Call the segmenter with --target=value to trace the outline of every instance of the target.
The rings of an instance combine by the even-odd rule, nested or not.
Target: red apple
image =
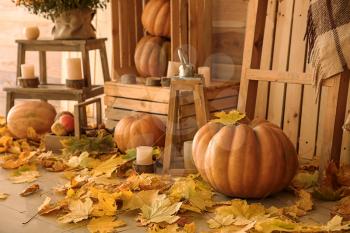
[[[64,128],[68,134],[69,133],[70,133],[74,131],[74,116],[71,114],[63,114],[59,117],[58,121]]]

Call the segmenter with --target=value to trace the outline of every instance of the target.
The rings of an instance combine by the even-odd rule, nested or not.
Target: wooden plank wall
[[[241,74],[241,68],[243,56],[244,38],[245,31],[248,0],[213,0],[213,10],[212,14],[213,20],[212,24],[213,28],[212,47],[212,55],[213,67],[215,71],[220,79],[229,79],[239,81]]]
[[[258,89],[256,109],[255,113],[257,117],[265,118],[283,128],[284,132],[288,135],[298,151],[300,158],[309,159],[314,159],[320,156],[321,150],[323,146],[328,145],[322,139],[327,129],[324,126],[326,122],[326,116],[329,110],[329,104],[327,100],[330,91],[327,87],[322,88],[322,96],[318,103],[316,103],[316,95],[314,86],[303,86],[295,84],[272,83],[260,82]],[[301,73],[303,72],[312,73],[310,65],[305,63],[306,55],[306,46],[304,38],[306,28],[308,8],[310,3],[309,0],[288,0],[284,1],[276,0],[268,0],[263,48],[260,69],[264,70],[287,71]],[[345,132],[342,140],[341,161],[344,163],[349,163],[350,157],[350,134]]]
[[[0,3],[0,77],[0,114],[3,115],[5,111],[5,94],[2,90],[3,86],[14,85],[15,79],[17,48],[14,40],[22,37],[22,31],[25,26],[37,25],[41,31],[41,38],[49,38],[51,33],[52,25],[50,21],[34,15],[29,14],[24,8],[15,6],[13,2],[9,0],[2,0]],[[49,80],[54,80],[54,82],[60,82],[59,78],[61,75],[61,55],[58,53],[48,53],[47,60],[48,58],[48,68]],[[28,53],[26,62],[34,64],[36,67],[37,75],[39,70],[38,63],[38,55],[33,53]],[[59,108],[59,103],[55,102],[56,107]]]
[[[1,53],[0,60],[0,71],[15,72],[16,58],[17,54],[16,49],[15,39],[23,38],[22,31],[25,26],[35,25],[39,27],[41,32],[41,38],[50,38],[51,34],[51,30],[53,25],[51,21],[42,18],[34,15],[29,14],[24,8],[20,7],[16,7],[12,1],[0,1],[0,27],[1,31],[0,36],[0,49]],[[60,77],[61,63],[60,55],[56,53],[48,54],[48,71],[51,77]],[[36,65],[37,54],[30,54],[27,61]]]

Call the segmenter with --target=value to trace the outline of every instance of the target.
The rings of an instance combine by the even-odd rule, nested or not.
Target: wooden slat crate
[[[197,67],[210,64],[210,56],[212,52],[211,40],[212,38],[212,0],[170,0],[171,22],[171,54],[170,59],[173,61],[179,61],[177,53],[178,48],[182,47],[188,50],[190,62]],[[114,80],[118,80],[120,76],[126,73],[132,73],[137,74],[134,59],[135,50],[137,43],[146,33],[143,28],[141,21],[142,11],[148,0],[116,0],[111,2],[112,18],[112,35],[113,47],[112,76]]]
[[[168,112],[168,108],[170,89],[162,87],[151,87],[140,84],[135,85],[123,84],[115,82],[107,82],[105,85],[105,94],[106,116],[107,120],[106,124],[108,128],[113,128],[119,120],[126,116],[140,112],[154,115],[166,122]],[[236,108],[238,97],[239,86],[237,83],[229,82],[224,82],[214,81],[211,86],[206,88],[209,108],[211,114],[224,110],[231,110]],[[183,141],[192,139],[194,134],[197,130],[196,125],[193,99],[193,95],[183,91],[180,98],[179,119],[179,134]]]

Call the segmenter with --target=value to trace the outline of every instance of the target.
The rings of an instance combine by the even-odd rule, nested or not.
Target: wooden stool
[[[179,99],[180,91],[193,91],[195,109],[197,125],[199,128],[206,124],[209,118],[209,113],[207,104],[207,100],[205,95],[204,86],[202,79],[198,78],[189,78],[183,79],[177,78],[173,78],[171,81],[170,94],[167,124],[166,139],[165,144],[163,164],[163,173],[167,174],[170,173],[173,175],[184,175],[197,172],[195,170],[191,170],[182,168],[171,168],[171,164],[174,162],[175,146],[175,137],[176,123],[178,120],[178,115]]]
[[[110,76],[109,72],[107,56],[105,44],[106,38],[98,38],[100,39],[82,40],[15,40],[18,45],[17,70],[17,78],[21,76],[21,65],[25,63],[26,53],[28,51],[35,51],[39,52],[39,63],[40,69],[39,73],[40,83],[43,85],[47,84],[47,66],[46,51],[72,52],[73,51],[81,53],[82,61],[82,68],[84,76],[85,83],[85,87],[91,88],[91,75],[90,66],[89,51],[94,50],[100,50],[100,55],[101,61],[104,81],[110,81]]]
[[[99,50],[101,59],[103,76],[105,82],[110,81],[110,77],[105,42],[108,39],[102,38],[98,39],[84,40],[17,40],[18,47],[17,68],[17,82],[19,77],[21,77],[21,65],[25,63],[26,51],[35,51],[39,52],[39,60],[40,70],[39,72],[40,84],[38,88],[22,88],[18,86],[12,87],[5,87],[4,90],[7,93],[6,116],[9,110],[14,106],[15,99],[30,99],[53,100],[71,100],[81,103],[88,99],[104,94],[104,87],[96,85],[96,86],[91,85],[91,77],[90,66],[89,51],[94,50]],[[64,85],[58,84],[48,84],[47,79],[46,51],[60,51],[64,52],[71,51],[81,52],[82,56],[82,67],[84,75],[84,89],[77,89],[69,88]],[[81,109],[81,115],[85,118],[86,114],[85,110]]]

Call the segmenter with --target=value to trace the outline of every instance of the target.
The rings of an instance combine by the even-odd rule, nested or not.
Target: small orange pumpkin
[[[256,121],[252,123],[243,122],[238,124],[226,125],[215,122],[209,122],[198,131],[195,136],[192,149],[194,162],[201,176],[218,191],[229,196],[244,198],[263,198],[269,195],[280,191],[289,185],[297,170],[298,166],[298,160],[296,151],[292,143],[279,127],[267,121]]]
[[[144,77],[161,77],[166,74],[167,66],[170,54],[170,43],[161,37],[145,36],[139,42],[136,47],[135,53],[135,57],[134,57],[136,68],[140,75]]]
[[[117,146],[123,153],[128,149],[135,148],[139,146],[164,146],[165,136],[165,125],[162,120],[155,116],[147,114],[139,114],[125,117],[117,123],[115,128],[114,139]]]
[[[170,37],[170,1],[168,0],[150,0],[146,5],[143,11],[142,16],[142,23],[147,32],[148,32],[152,35],[157,36]]]
[[[27,128],[32,127],[38,134],[42,134],[50,132],[52,124],[53,124],[56,116],[56,111],[54,107],[50,104],[46,102],[42,101],[26,101],[18,104],[13,107],[9,112],[7,118],[7,124],[8,128],[13,135],[18,138],[27,138]]]

